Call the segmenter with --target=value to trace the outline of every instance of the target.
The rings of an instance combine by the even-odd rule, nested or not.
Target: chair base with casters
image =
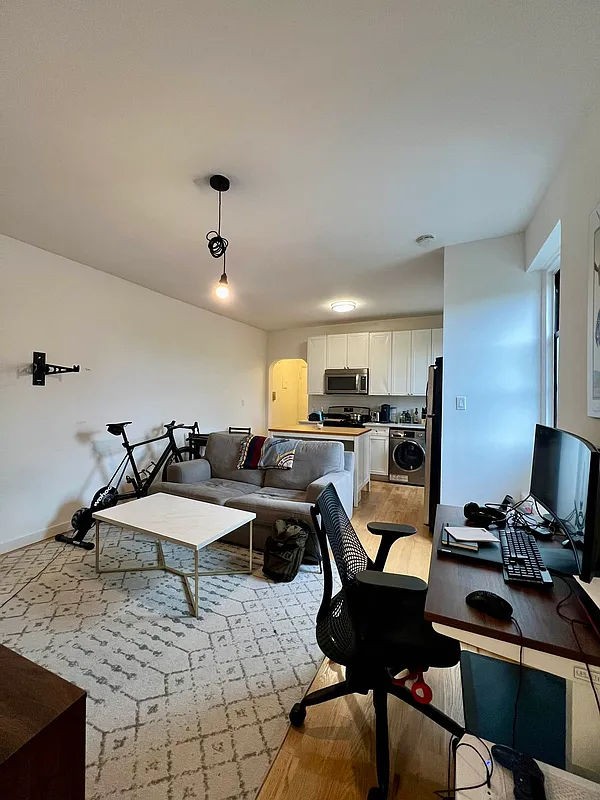
[[[417,532],[412,526],[387,523],[368,523],[368,531],[382,537],[375,560],[369,559],[343,509],[333,486],[329,485],[318,498],[312,514],[322,552],[324,575],[324,595],[317,617],[317,640],[322,651],[333,661],[345,667],[345,680],[309,693],[290,710],[289,719],[293,726],[300,727],[305,720],[307,707],[356,693],[365,695],[372,691],[375,719],[377,785],[369,789],[368,800],[387,800],[390,781],[388,718],[388,695],[401,700],[433,721],[455,737],[461,737],[465,732],[462,726],[430,703],[431,691],[421,676],[430,667],[452,667],[460,661],[460,648],[458,643],[435,632],[423,616],[427,584],[419,578],[382,572],[393,542]],[[334,596],[329,544],[342,582],[342,590]]]

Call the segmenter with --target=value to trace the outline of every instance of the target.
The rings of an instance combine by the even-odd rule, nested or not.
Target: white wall
[[[112,464],[122,450],[117,439],[106,434],[106,422],[132,419],[131,439],[145,435],[173,418],[189,423],[197,419],[203,432],[234,425],[251,425],[255,431],[265,430],[266,333],[216,315],[7,237],[0,237],[0,510],[0,551],[67,529],[73,510],[89,501],[94,491],[105,482]],[[81,373],[47,378],[46,387],[33,387],[27,368],[34,350],[46,351],[49,362],[66,365],[81,364]]]
[[[446,248],[444,264],[444,376],[442,474],[442,502],[461,505],[470,500],[481,502],[500,502],[506,492],[516,496],[529,485],[533,436],[540,409],[540,274],[524,272],[524,239],[521,234]],[[467,411],[456,411],[455,398],[459,395],[467,396]]]
[[[600,200],[600,106],[597,106],[589,115],[569,145],[561,166],[547,190],[526,231],[526,264],[530,265],[557,222],[561,221],[561,294],[558,423],[560,427],[576,433],[600,446],[600,420],[587,417],[587,345],[589,333],[587,309],[589,276],[588,226],[589,216]]]

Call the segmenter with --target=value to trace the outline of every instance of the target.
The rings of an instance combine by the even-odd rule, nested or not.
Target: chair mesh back
[[[373,563],[368,557],[350,521],[347,516],[333,484],[329,484],[318,497],[316,504],[321,520],[321,526],[326,535],[333,554],[341,581],[343,586],[347,586],[354,578],[357,573],[364,570],[373,568]]]

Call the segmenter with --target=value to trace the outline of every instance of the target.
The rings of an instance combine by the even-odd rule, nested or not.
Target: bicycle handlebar
[[[180,424],[176,424],[175,419],[171,422],[164,425],[167,430],[184,429],[194,430],[198,428],[198,424],[199,423],[195,422],[191,425]]]

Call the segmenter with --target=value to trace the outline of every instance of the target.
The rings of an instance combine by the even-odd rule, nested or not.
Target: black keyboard
[[[545,565],[534,537],[523,530],[499,530],[499,536],[503,565],[504,580],[508,582],[520,582],[529,584],[548,585],[554,583]]]

